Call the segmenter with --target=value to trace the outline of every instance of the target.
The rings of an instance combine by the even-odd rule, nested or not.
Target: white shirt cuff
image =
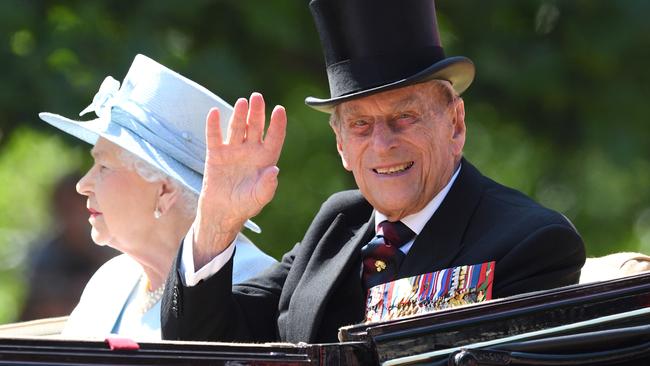
[[[197,271],[195,269],[193,258],[193,227],[191,227],[184,239],[182,244],[182,248],[180,266],[180,276],[184,286],[193,287],[201,281],[208,278],[219,271],[231,258],[235,250],[235,244],[237,238],[221,253],[213,258],[213,259]]]

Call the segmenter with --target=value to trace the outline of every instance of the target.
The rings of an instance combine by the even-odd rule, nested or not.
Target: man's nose
[[[397,146],[397,131],[395,131],[388,126],[388,124],[383,121],[375,124],[373,131],[372,141],[373,147],[377,152],[384,153],[389,151]]]

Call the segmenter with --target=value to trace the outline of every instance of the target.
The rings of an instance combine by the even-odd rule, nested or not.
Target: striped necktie
[[[363,281],[366,291],[374,286],[394,280],[401,264],[405,256],[398,248],[410,241],[415,237],[415,233],[400,221],[395,222],[383,221],[378,225],[377,234],[373,239],[361,249],[363,265]]]

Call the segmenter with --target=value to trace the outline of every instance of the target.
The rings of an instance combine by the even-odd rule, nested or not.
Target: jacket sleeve
[[[179,254],[167,280],[161,308],[162,338],[168,340],[192,340],[196,341],[265,342],[276,341],[278,337],[277,322],[278,304],[283,285],[293,262],[294,251],[298,249],[298,244],[292,251],[284,255],[282,261],[273,265],[259,275],[233,287],[232,282],[233,259],[231,258],[224,267],[212,276],[191,287],[183,287],[178,270]]]
[[[280,262],[272,265],[265,271],[232,287],[233,258],[215,274],[192,287],[184,287],[177,270],[180,259],[179,254],[168,278],[161,309],[162,339],[173,340],[222,341],[247,342],[269,342],[280,341],[280,332],[278,328],[278,320],[283,302],[292,296],[292,289],[285,287],[289,273],[293,269],[288,285],[295,284],[308,262],[312,252],[340,213],[346,213],[348,217],[363,217],[365,222],[373,209],[362,197],[358,191],[348,191],[333,194],[321,207],[301,242],[295,245],[292,250],[285,254]]]

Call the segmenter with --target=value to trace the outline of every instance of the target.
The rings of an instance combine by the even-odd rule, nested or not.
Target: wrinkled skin
[[[349,101],[338,106],[336,121],[332,126],[336,135],[337,147],[344,167],[353,173],[356,183],[366,199],[378,210],[394,221],[419,211],[448,183],[460,160],[465,140],[464,105],[461,98],[445,95],[444,88],[450,88],[439,81],[435,81],[388,91]]]

